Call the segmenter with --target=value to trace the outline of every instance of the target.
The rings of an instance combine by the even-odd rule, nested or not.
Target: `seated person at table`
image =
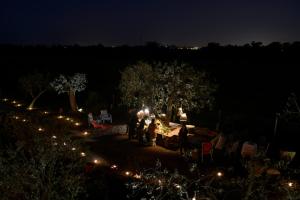
[[[152,120],[148,127],[147,136],[146,135],[148,142],[151,144],[149,145],[156,146],[157,129],[157,125],[155,123],[155,119],[152,119]]]

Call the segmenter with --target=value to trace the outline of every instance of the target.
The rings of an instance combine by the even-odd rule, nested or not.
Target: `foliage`
[[[69,97],[70,105],[73,112],[77,111],[77,105],[75,96],[76,92],[79,92],[85,90],[87,82],[86,75],[84,74],[76,73],[75,75],[70,77],[66,77],[63,75],[59,75],[59,77],[54,80],[54,81],[50,83],[51,87],[59,94],[64,93],[68,93]]]
[[[294,181],[293,187],[289,187],[288,183],[289,177],[279,176],[265,173],[270,166],[270,162],[267,160],[261,160],[261,158],[257,158],[244,163],[244,167],[248,172],[246,176],[234,176],[230,175],[230,170],[222,170],[220,177],[217,172],[220,170],[212,170],[204,175],[202,170],[198,169],[196,164],[192,164],[190,170],[193,178],[188,178],[182,175],[179,175],[177,171],[173,172],[161,168],[160,162],[157,163],[154,169],[143,170],[140,174],[140,178],[132,180],[126,184],[129,189],[128,198],[131,199],[153,199],[157,200],[168,199],[183,199],[187,200],[194,199],[238,199],[242,199],[246,200],[251,199],[255,200],[264,199],[299,199],[300,193],[298,189],[299,185]]]
[[[50,75],[48,74],[44,74],[36,72],[29,74],[19,78],[19,82],[22,89],[28,94],[32,97],[32,101],[29,106],[29,108],[33,108],[36,101],[44,92],[46,92],[49,87],[50,79]]]
[[[56,138],[53,138],[45,133],[37,133],[36,127],[28,122],[20,125],[20,121],[13,121],[10,116],[0,131],[1,141],[5,141],[0,146],[0,187],[1,199],[40,199],[44,200],[51,199],[78,199],[83,194],[84,190],[83,161],[76,151],[71,151],[70,147],[74,145],[69,138],[58,133],[54,133],[60,135]],[[62,145],[65,141],[66,145]]]
[[[155,76],[153,68],[149,64],[143,63],[139,63],[136,65],[134,65],[126,68],[122,73],[120,84],[119,88],[122,94],[121,99],[123,103],[129,107],[141,108],[144,104],[149,104],[151,101],[151,96],[153,92],[154,88],[154,86]]]
[[[43,74],[38,72],[34,72],[23,76],[19,78],[19,83],[23,90],[33,98],[41,92],[49,87],[50,77],[48,74]]]
[[[61,74],[52,82],[50,84],[58,93],[59,94],[63,93],[67,93],[71,90],[74,92],[79,92],[85,90],[87,82],[86,76],[85,74],[77,73],[72,76],[68,77],[67,77]]]
[[[216,91],[216,85],[211,81],[206,73],[195,69],[187,64],[180,64],[176,62],[171,63],[159,63],[153,66],[143,63],[138,64],[133,66],[129,66],[122,72],[122,76],[119,88],[122,94],[121,99],[124,104],[130,107],[131,106],[139,108],[144,105],[151,106],[151,109],[156,113],[160,113],[169,112],[174,107],[176,108],[181,107],[185,110],[201,109],[207,106],[212,106],[213,102],[213,98],[212,94]]]

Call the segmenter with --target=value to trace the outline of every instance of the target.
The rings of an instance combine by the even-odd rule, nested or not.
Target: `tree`
[[[85,90],[87,82],[86,76],[85,74],[77,73],[72,76],[68,77],[66,77],[63,75],[61,75],[52,82],[50,84],[58,94],[64,93],[68,93],[69,97],[70,104],[72,112],[73,111],[77,111],[78,109],[76,101],[76,92],[80,92],[84,90]]]
[[[50,79],[48,74],[43,74],[38,72],[34,72],[36,73],[29,74],[22,77],[19,80],[20,85],[25,92],[31,96],[32,100],[28,107],[28,109],[32,109],[33,108],[35,103],[40,96],[48,90],[49,86]]]
[[[213,98],[212,94],[216,89],[216,85],[209,80],[206,73],[196,70],[192,67],[185,64],[180,64],[176,62],[171,63],[159,63],[152,67],[148,64],[141,63],[131,67],[127,67],[122,73],[120,88],[122,96],[121,99],[125,105],[137,106],[146,105],[151,106],[152,110],[157,113],[167,112],[167,117],[170,121],[172,110],[181,107],[188,111],[195,109],[202,109],[207,106],[211,106],[213,102]]]
[[[155,75],[153,69],[149,64],[143,63],[138,63],[138,64],[128,67],[122,72],[119,88],[121,92],[121,100],[123,104],[129,107],[133,107],[138,108],[142,107],[145,104],[149,105],[150,102],[151,104],[151,98],[153,87],[153,83],[155,80]]]

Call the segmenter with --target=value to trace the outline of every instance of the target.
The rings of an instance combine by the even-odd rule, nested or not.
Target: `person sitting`
[[[241,154],[242,158],[249,159],[253,158],[256,155],[257,151],[257,144],[255,143],[251,140],[244,142],[242,146]]]

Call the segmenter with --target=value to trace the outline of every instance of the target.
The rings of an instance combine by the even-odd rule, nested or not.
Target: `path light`
[[[84,137],[85,136],[89,134],[86,130],[85,132],[83,132]]]
[[[83,152],[82,152],[79,154],[83,157],[85,157],[87,155]]]
[[[175,187],[179,189],[182,187],[178,184],[174,184]]]
[[[223,175],[223,173],[221,172],[217,172],[217,176],[220,177],[224,176]]]
[[[17,103],[14,99],[14,101],[12,101],[12,104],[16,104]]]
[[[15,106],[20,107],[22,106],[22,104],[18,104]]]
[[[126,171],[125,174],[127,176],[129,176],[131,173],[128,171]]]
[[[117,169],[117,165],[113,165],[112,164],[111,169]]]

